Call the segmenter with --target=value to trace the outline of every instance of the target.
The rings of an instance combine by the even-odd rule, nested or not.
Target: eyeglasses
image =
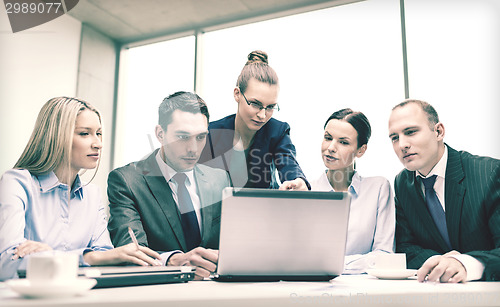
[[[249,102],[246,97],[240,89],[240,92],[244,98],[247,104],[259,112],[264,108],[266,113],[270,113],[274,111],[274,110],[279,111],[280,109],[278,104],[270,105],[269,105],[265,107],[260,103],[258,102],[252,102],[254,101]]]

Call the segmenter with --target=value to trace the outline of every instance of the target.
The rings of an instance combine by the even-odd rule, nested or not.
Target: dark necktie
[[[425,197],[428,209],[441,235],[447,244],[449,249],[451,249],[451,246],[448,233],[446,222],[446,218],[445,213],[441,204],[434,189],[434,185],[437,175],[434,175],[428,178],[421,178],[425,188]]]
[[[187,248],[188,251],[194,248],[199,246],[201,242],[200,230],[196,214],[191,198],[187,189],[185,183],[187,176],[183,173],[177,173],[173,178],[177,183],[178,186],[177,191],[177,195],[179,208],[181,215],[181,221]]]

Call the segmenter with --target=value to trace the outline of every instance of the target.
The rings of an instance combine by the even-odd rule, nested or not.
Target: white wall
[[[115,45],[112,40],[87,26],[82,26],[81,22],[67,15],[61,17],[37,27],[13,34],[6,14],[4,10],[0,15],[0,96],[0,174],[13,167],[24,149],[33,129],[36,118],[42,105],[52,97],[61,96],[79,97],[95,105],[101,112],[103,122],[104,142],[103,155],[99,170],[93,182],[100,186],[103,193],[103,199],[106,204],[106,184],[107,176],[111,168],[110,161],[111,132],[113,112],[113,102],[116,55]],[[84,180],[89,180],[94,172],[89,170],[84,176]]]
[[[66,95],[75,97],[76,89],[80,41],[81,23],[72,17],[65,15],[54,20],[34,28],[13,34],[5,10],[0,10],[0,170],[0,174],[13,167],[24,149],[33,129],[36,118],[41,107],[46,101],[53,97]]]
[[[77,96],[91,103],[100,111],[101,115],[103,130],[103,146],[100,165],[96,175],[92,182],[101,188],[104,203],[107,203],[107,196],[106,191],[108,174],[111,169],[112,124],[114,108],[114,93],[116,58],[116,47],[114,41],[108,37],[84,24],[82,28],[81,42],[80,61],[78,71],[78,81]],[[90,180],[96,171],[89,169],[82,178],[86,181]]]

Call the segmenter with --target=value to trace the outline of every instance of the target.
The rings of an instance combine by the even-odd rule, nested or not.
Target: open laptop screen
[[[218,277],[227,280],[329,280],[342,273],[343,269],[350,200],[350,195],[345,192],[289,191],[258,189],[244,189],[226,188],[223,192],[219,259],[217,271]]]

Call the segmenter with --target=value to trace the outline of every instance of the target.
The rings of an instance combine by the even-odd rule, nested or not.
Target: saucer
[[[409,277],[415,276],[417,272],[417,270],[413,269],[368,269],[367,272],[368,274],[376,277],[380,279],[405,279]]]
[[[26,279],[17,279],[7,280],[5,283],[10,289],[26,297],[67,297],[82,294],[92,288],[97,283],[96,279],[78,278],[71,281],[56,284],[52,283],[33,283]]]

